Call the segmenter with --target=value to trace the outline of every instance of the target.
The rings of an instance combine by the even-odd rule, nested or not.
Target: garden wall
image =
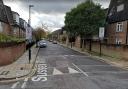
[[[112,45],[102,44],[101,47],[101,52],[104,56],[105,55],[112,57],[117,58],[124,60],[127,60],[128,62],[128,47],[126,46],[121,46],[123,45],[118,46],[116,45]],[[98,42],[92,42],[92,50],[93,52],[100,53],[100,43]],[[88,49],[89,48],[89,44],[87,44],[86,48]]]
[[[0,66],[7,65],[15,61],[16,60],[25,52],[26,48],[26,44],[24,43],[20,43],[16,44],[6,45],[0,44]],[[7,44],[7,43],[6,42],[6,44]]]

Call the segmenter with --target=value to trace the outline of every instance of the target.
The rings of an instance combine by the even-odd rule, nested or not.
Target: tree
[[[85,2],[80,4],[75,8],[74,8],[69,12],[66,13],[65,20],[65,27],[64,27],[67,32],[70,38],[71,37],[75,37],[79,35],[79,37],[80,35],[82,39],[91,39],[93,35],[94,35],[98,34],[99,30],[100,25],[101,26],[104,26],[105,18],[105,13],[104,9],[101,8],[101,6],[96,4],[89,0],[88,0]]]
[[[36,28],[36,30],[34,31],[34,35],[36,40],[41,40],[41,38],[45,38],[46,37],[46,33],[45,30],[40,27]]]

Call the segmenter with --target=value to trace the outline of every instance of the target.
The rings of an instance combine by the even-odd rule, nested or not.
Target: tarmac
[[[40,48],[36,48],[34,45],[31,49],[31,60],[29,64],[29,56],[28,58],[29,54],[28,50],[20,57],[19,58],[19,59],[12,63],[12,64],[0,67],[0,83],[3,82],[9,82],[16,81],[25,77],[28,77],[34,75],[35,70],[36,72],[35,63],[39,49]]]

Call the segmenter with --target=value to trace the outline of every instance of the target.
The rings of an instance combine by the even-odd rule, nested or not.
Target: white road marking
[[[68,67],[69,73],[80,73],[78,71],[72,68]]]
[[[13,84],[11,88],[12,89],[16,88],[16,86],[21,82],[17,82]]]
[[[27,84],[27,82],[24,82],[21,87],[22,89],[26,89],[25,88]]]
[[[37,82],[42,81],[44,81],[42,82],[47,81],[47,64],[38,64],[37,67],[38,71],[37,69],[37,75],[31,78],[32,81]]]
[[[27,86],[28,77],[24,79],[24,82],[21,87],[23,89]]]
[[[28,76],[27,79],[26,77],[24,81],[27,82],[28,80]]]
[[[76,65],[73,63],[72,63],[77,69],[87,77],[88,77],[88,74],[82,70]]]
[[[53,74],[54,75],[59,75],[64,74],[62,72],[55,68],[54,67]]]
[[[36,75],[38,76],[34,76],[31,80],[34,82],[36,82],[43,81],[41,82],[47,81],[47,77],[46,76]]]

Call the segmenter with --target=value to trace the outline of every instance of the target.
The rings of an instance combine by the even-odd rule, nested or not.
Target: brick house
[[[27,22],[21,18],[20,19],[20,36],[21,38],[25,38],[26,34],[26,32]]]
[[[19,17],[20,17],[18,13],[13,11],[12,10],[13,18],[13,23],[12,27],[13,31],[13,36],[15,37],[19,37],[20,33],[20,28],[19,24],[20,26]]]
[[[0,33],[7,35],[12,35],[11,25],[9,24],[12,24],[12,17],[11,8],[7,6],[3,5],[0,5]]]
[[[128,0],[111,0],[108,11],[107,18],[106,34],[107,39],[107,43],[110,44],[126,45],[128,44]]]
[[[25,38],[25,34],[26,32],[25,27],[27,23],[26,21],[19,17],[21,16],[16,12],[12,11],[13,15],[13,26],[12,24],[13,32],[13,36],[16,37],[21,38]]]
[[[60,41],[61,36],[60,38],[62,30],[60,29],[57,30],[53,32],[52,33],[52,40]]]
[[[20,38],[25,38],[25,32],[26,34],[25,26],[27,23],[25,20],[21,19],[19,14],[18,13],[11,10],[11,8],[5,5],[1,4],[0,7],[0,33],[10,36],[12,36]]]

